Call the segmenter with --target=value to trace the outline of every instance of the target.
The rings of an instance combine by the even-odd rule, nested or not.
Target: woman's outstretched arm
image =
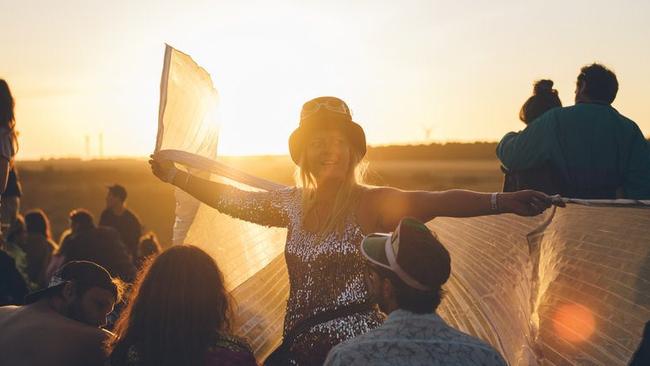
[[[534,216],[540,214],[552,205],[551,198],[547,195],[540,192],[529,190],[514,192],[491,194],[457,189],[437,192],[421,191],[403,191],[395,188],[381,187],[372,190],[375,196],[373,200],[377,208],[378,222],[384,231],[390,231],[394,229],[401,218],[407,216],[414,217],[426,223],[437,216],[456,217],[468,217],[506,213],[512,213],[523,216]]]
[[[153,174],[161,180],[177,187],[188,193],[209,206],[217,208],[217,202],[220,192],[229,187],[228,185],[200,178],[183,171],[177,169],[171,160],[159,160],[153,157],[149,161]]]
[[[268,226],[286,227],[287,223],[286,204],[288,192],[284,191],[259,191],[255,192],[242,190],[230,185],[212,181],[177,169],[170,160],[160,160],[153,157],[149,161],[153,174],[164,182],[170,183],[188,193],[200,201],[216,209],[222,213],[247,221]]]

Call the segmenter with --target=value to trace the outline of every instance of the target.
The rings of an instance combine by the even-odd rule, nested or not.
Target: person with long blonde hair
[[[443,192],[406,191],[388,187],[372,187],[361,184],[360,173],[363,167],[362,160],[366,152],[365,134],[361,126],[352,120],[350,110],[345,102],[336,97],[319,97],[306,102],[302,108],[299,126],[289,137],[290,153],[299,170],[297,186],[268,192],[247,192],[228,185],[206,180],[176,169],[171,161],[152,156],[150,162],[153,172],[157,177],[178,187],[225,214],[262,225],[288,228],[285,256],[289,274],[290,290],[284,326],[283,344],[267,359],[267,364],[313,365],[323,363],[329,350],[335,345],[379,326],[384,317],[371,301],[365,278],[365,267],[359,246],[365,233],[393,231],[402,217],[409,216],[427,222],[438,216],[467,217],[508,212],[528,216],[539,214],[552,205],[550,198],[543,193],[532,191],[493,194],[451,189]]]

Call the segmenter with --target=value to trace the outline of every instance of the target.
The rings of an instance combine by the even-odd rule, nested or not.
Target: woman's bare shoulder
[[[357,217],[358,223],[361,227],[362,231],[366,234],[373,232],[380,232],[385,231],[383,223],[383,216],[386,209],[386,204],[390,199],[390,197],[401,191],[393,187],[375,186],[363,186],[357,212]]]

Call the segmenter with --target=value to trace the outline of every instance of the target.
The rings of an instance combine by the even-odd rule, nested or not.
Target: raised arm
[[[176,169],[172,161],[166,160],[159,160],[153,157],[149,162],[154,175],[163,181],[170,183],[183,190],[204,203],[230,216],[261,225],[286,227],[288,223],[286,204],[290,193],[288,190],[274,191],[263,191],[255,192],[242,190],[230,185],[216,182],[198,177],[194,175]]]
[[[490,194],[464,190],[451,190],[438,192],[420,191],[404,191],[393,188],[383,187],[373,189],[373,200],[379,216],[377,222],[383,231],[392,231],[396,226],[401,218],[406,216],[415,217],[423,222],[427,222],[438,216],[457,217],[468,217],[506,213],[512,213],[523,216],[536,216],[551,206],[551,198],[543,193],[530,190],[515,192]]]

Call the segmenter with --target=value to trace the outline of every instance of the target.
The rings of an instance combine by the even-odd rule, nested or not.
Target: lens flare
[[[583,305],[577,304],[567,304],[559,307],[553,317],[553,323],[556,334],[569,342],[576,343],[582,342],[588,339],[593,333],[595,329],[595,320],[592,311]]]

